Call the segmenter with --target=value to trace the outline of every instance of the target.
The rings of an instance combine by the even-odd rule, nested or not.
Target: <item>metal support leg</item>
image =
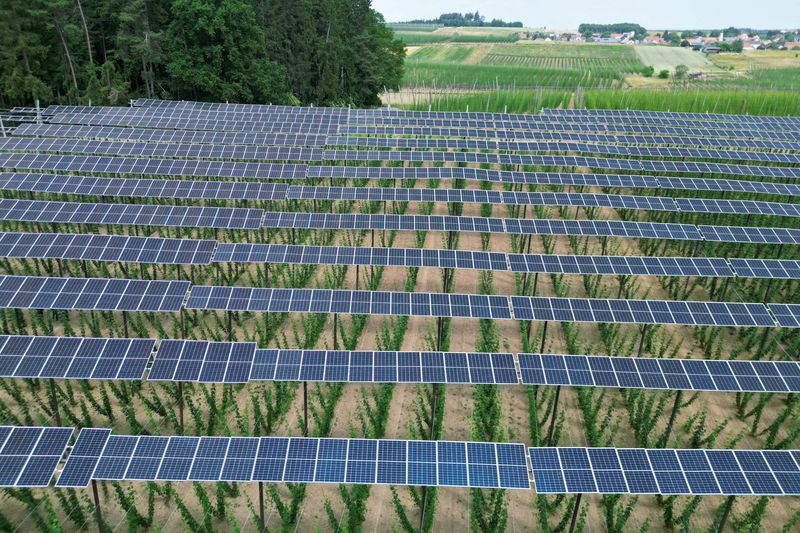
[[[227,319],[228,341],[233,343],[232,315],[232,311],[227,311]]]
[[[542,336],[539,353],[544,353],[545,346],[546,340],[547,329],[548,321],[545,321],[543,327],[543,331]]]
[[[260,523],[260,533],[266,533],[265,523],[264,500],[264,495],[263,482],[259,481],[258,483],[259,499]]]
[[[308,438],[308,410],[307,383],[305,380],[303,383],[303,400],[304,412],[303,425],[304,423],[303,432],[303,436]]]
[[[99,533],[104,533],[105,529],[100,506],[99,497],[96,480],[91,480],[95,509],[96,519]]]
[[[178,395],[179,417],[179,424],[180,422],[179,430],[181,435],[185,434],[184,433],[184,408],[183,389],[183,385],[181,381],[178,381]]]
[[[642,327],[641,332],[640,341],[638,349],[637,357],[641,357],[645,340],[648,326],[648,324],[644,324]]]
[[[128,339],[128,322],[127,311],[122,311],[122,319],[123,323],[124,337]]]
[[[678,389],[676,392],[675,398],[665,434],[663,440],[663,446],[666,447],[668,443],[675,420],[681,403],[683,391]]]
[[[360,266],[361,265],[356,264],[355,275],[355,290],[357,291],[359,290]]]
[[[558,407],[560,396],[561,386],[559,385],[556,389],[556,394],[554,400],[550,423],[548,431],[547,440],[547,446],[552,446],[554,430],[558,412]]]
[[[717,529],[717,533],[722,533],[726,524],[728,518],[735,500],[735,496],[732,495],[728,497],[724,511]]]
[[[338,350],[338,314],[334,313],[333,332],[333,344],[334,350]]]
[[[56,385],[54,379],[50,377],[49,383],[51,406],[56,424],[56,426],[61,426],[61,418],[58,403],[56,391]]]
[[[575,527],[577,522],[577,518],[579,514],[580,504],[581,504],[582,494],[581,493],[577,494],[577,495],[572,515],[570,524],[569,533],[574,533]]]

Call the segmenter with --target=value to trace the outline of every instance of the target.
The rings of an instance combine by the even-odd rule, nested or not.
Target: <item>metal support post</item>
[[[264,495],[263,482],[259,481],[258,483],[259,499],[260,523],[260,533],[266,533],[265,523],[264,500]]]
[[[735,500],[735,495],[730,495],[727,500],[724,511],[717,529],[717,533],[722,533],[726,524],[728,518]]]
[[[552,446],[555,424],[557,417],[559,400],[560,398],[561,387],[560,385],[556,387],[556,392],[554,400],[550,423],[547,436],[547,446]]]
[[[637,357],[641,357],[645,340],[648,327],[648,324],[644,324],[641,329],[640,343],[639,344],[638,350]]]
[[[104,533],[105,529],[100,506],[99,497],[96,480],[91,480],[93,496],[94,500],[95,508],[96,519],[99,533]]]
[[[304,415],[303,422],[304,426],[303,431],[303,436],[308,438],[308,402],[307,381],[303,381],[303,397]]]
[[[666,430],[663,440],[663,446],[666,447],[668,443],[675,420],[681,403],[683,391],[677,389],[672,409]]]
[[[570,524],[569,533],[574,533],[575,528],[582,498],[582,494],[578,492],[576,499],[572,515]]]
[[[183,385],[181,381],[178,381],[178,397],[179,415],[179,419],[180,426],[179,428],[181,436],[184,434],[184,408],[183,389]]]
[[[544,353],[546,338],[547,331],[548,321],[545,321],[543,327],[543,331],[542,336],[539,353]]]
[[[49,382],[50,396],[51,404],[51,408],[53,412],[55,421],[57,426],[61,427],[61,418],[58,403],[56,389],[56,385],[54,379],[50,377]]]

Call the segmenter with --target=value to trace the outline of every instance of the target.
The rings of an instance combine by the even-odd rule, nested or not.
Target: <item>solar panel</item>
[[[796,495],[800,493],[800,469],[792,451],[763,450],[598,448],[559,447],[555,448],[529,448],[536,492],[540,494],[599,493],[618,494],[670,494],[777,495]]]
[[[291,212],[267,212],[264,221],[264,226],[274,228],[335,229],[387,229],[405,231],[449,231],[528,234],[609,236],[624,237],[694,240],[701,240],[702,236],[693,225],[681,224],[592,220],[505,219],[501,218],[409,215],[340,214]]]
[[[308,166],[308,177],[342,177],[358,179],[448,179],[453,178],[508,183],[545,185],[623,187],[630,188],[654,188],[745,192],[800,196],[800,186],[791,184],[738,180],[669,177],[665,176],[571,173],[526,172],[506,171],[459,167],[370,167],[348,166]]]
[[[208,286],[193,286],[186,309],[223,310],[233,310],[263,312],[337,313],[348,314],[410,316],[432,316],[505,319],[511,318],[507,297],[486,295],[363,291],[315,289],[293,289]]]
[[[699,198],[679,198],[675,200],[682,211],[693,212],[716,213],[747,214],[758,214],[776,216],[796,217],[800,216],[800,206],[794,204],[784,203],[741,200],[707,199]]]
[[[775,303],[768,306],[774,315],[779,325],[783,327],[791,327],[793,328],[800,327],[800,304],[779,304]]]
[[[327,135],[337,132],[338,126],[334,123],[313,124],[303,123],[289,123],[277,121],[210,120],[193,118],[176,118],[152,116],[129,116],[95,115],[84,113],[62,113],[54,116],[49,119],[51,123],[103,126],[125,126],[141,128],[180,129],[186,130],[234,132],[301,134],[312,135]]]
[[[490,270],[508,270],[507,257],[504,253],[437,249],[344,247],[336,246],[301,246],[278,244],[220,243],[214,254],[214,262],[244,262],[267,263],[360,265],[447,268]],[[2,251],[2,240],[0,240],[0,251]]]
[[[81,126],[62,124],[26,124],[22,127],[16,128],[14,134],[46,137],[81,138],[104,140],[121,140],[172,143],[210,144],[223,145],[296,146],[323,147],[327,141],[325,135],[270,134],[180,130],[113,127]]]
[[[793,178],[800,177],[800,168],[793,167],[760,166],[678,161],[659,161],[594,157],[498,154],[475,152],[445,152],[358,150],[325,150],[322,159],[328,161],[365,161],[452,162],[482,164],[498,164],[540,166],[581,167],[619,170],[665,172],[706,173]]]
[[[702,238],[707,241],[752,243],[771,244],[800,244],[800,230],[788,228],[754,227],[722,226],[699,225],[697,228],[702,234]]]
[[[655,257],[635,256],[591,256],[532,254],[508,254],[508,261],[513,272],[534,272],[602,275],[637,275],[660,276],[695,276],[732,277],[734,272],[724,258]]]
[[[645,135],[616,135],[546,131],[529,132],[516,130],[469,130],[445,128],[427,128],[430,137],[443,136],[448,138],[369,137],[347,136],[329,136],[324,144],[328,146],[423,149],[455,149],[478,150],[537,151],[542,141],[593,143],[601,143],[613,145],[680,145],[694,147],[701,143],[704,147],[716,147],[724,149],[735,149],[800,150],[800,142],[729,138]],[[534,139],[540,142],[525,142],[524,139]],[[459,139],[454,137],[468,137]]]
[[[18,488],[27,487],[45,487],[49,485],[51,480],[68,444],[74,429],[70,427],[34,427],[0,426],[0,476],[0,487]]]
[[[767,116],[732,114],[681,112],[635,110],[589,109],[567,109],[543,108],[540,113],[559,119],[563,117],[570,117],[574,116],[628,118],[636,119],[640,118],[659,119],[681,118],[725,121],[734,122],[771,124],[769,123],[798,124],[797,118],[790,116]]]
[[[120,339],[65,337],[15,336],[0,336],[0,377],[19,378],[99,379],[122,380],[141,380],[155,344],[153,339]]]
[[[747,259],[732,258],[729,263],[738,277],[792,279],[800,279],[800,261],[795,260]]]
[[[72,487],[77,488],[86,487],[92,479],[101,455],[111,435],[111,430],[103,428],[82,428],[80,433],[61,472],[55,486],[59,488]]]
[[[517,384],[518,380],[513,357],[510,353],[417,352],[295,350],[264,349],[256,350],[251,380],[351,382],[428,383]]]
[[[250,182],[240,181],[205,181],[108,178],[55,174],[27,173],[0,173],[0,189],[8,190],[98,196],[162,198],[209,199],[224,200],[285,200],[288,185],[279,183]]]
[[[374,126],[352,124],[339,126],[334,132],[340,135],[399,135],[465,137],[528,139],[536,139],[538,133],[559,131],[577,133],[636,134],[643,135],[676,135],[700,138],[697,128],[662,125],[644,125],[625,123],[596,123],[586,124],[555,122],[550,124],[524,125],[517,121],[439,121],[431,121],[415,125],[405,120],[401,123],[392,125],[383,124]],[[724,130],[718,127],[715,131],[716,137],[733,138],[789,140],[795,141],[800,140],[799,134],[782,131],[772,131],[768,129],[739,128],[734,130],[727,126]]]
[[[197,227],[209,227],[239,229],[256,229],[260,227],[263,216],[262,209],[214,207],[126,204],[111,204],[60,202],[0,199],[0,219],[29,222],[82,223],[95,224]]]
[[[0,168],[19,170],[43,170],[60,172],[118,174],[220,177],[264,179],[304,179],[307,165],[270,163],[211,161],[184,159],[167,159],[71,155],[28,154],[20,153],[0,153]]]
[[[31,276],[5,276],[0,276],[0,307],[5,308],[28,309],[99,310],[176,312],[180,310],[189,285],[189,281],[138,280],[90,278],[41,277]]]
[[[87,260],[99,261],[168,264],[209,264],[215,251],[216,241],[210,240],[176,239],[99,234],[92,235],[78,234],[28,233],[0,232],[0,257]]]
[[[617,357],[584,355],[527,354],[520,353],[518,357],[523,384],[534,385],[556,385],[675,390],[690,390],[740,392],[770,392],[791,393],[800,389],[800,363],[793,361],[751,361]]]
[[[678,207],[672,198],[662,197],[569,193],[543,193],[465,189],[394,188],[297,186],[289,186],[287,194],[288,199],[347,200],[377,201],[446,202],[480,203],[520,205],[576,206],[678,211]]]
[[[673,324],[707,326],[750,326],[775,327],[775,321],[762,303],[705,302],[697,301],[627,300],[529,297],[511,296],[511,304],[515,320],[559,321],[566,322],[662,324]]]
[[[65,153],[162,158],[210,159],[264,161],[321,161],[322,150],[309,148],[287,147],[274,147],[243,145],[223,145],[166,143],[135,141],[106,141],[74,139],[17,137],[0,138],[0,150],[10,152]]]
[[[100,457],[76,455],[75,450],[69,457],[57,486],[85,486],[90,479],[134,480],[276,482],[371,484],[479,487],[488,488],[530,489],[524,445],[518,444],[440,441],[424,441],[282,437],[207,437],[105,436]],[[70,478],[61,485],[66,474]]]
[[[219,383],[245,383],[249,381],[257,343],[211,342],[207,341],[163,340],[160,344],[153,364],[148,376],[148,380],[185,381],[193,381]]]

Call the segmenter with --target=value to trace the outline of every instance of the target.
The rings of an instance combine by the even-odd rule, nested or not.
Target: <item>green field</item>
[[[646,65],[653,66],[656,72],[665,69],[673,72],[676,66],[682,64],[688,66],[690,72],[721,72],[721,70],[713,63],[703,53],[694,51],[688,48],[645,45],[633,47],[641,62]]]
[[[510,87],[538,87],[571,88],[579,86],[608,88],[618,86],[623,82],[625,74],[640,71],[645,65],[640,62],[635,52],[628,47],[609,45],[580,45],[561,43],[525,43],[516,44],[460,46],[456,45],[436,45],[426,46],[413,50],[407,58],[405,86],[442,86],[463,88]]]

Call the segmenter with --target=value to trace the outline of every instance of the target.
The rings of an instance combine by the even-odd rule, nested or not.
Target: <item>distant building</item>
[[[706,54],[716,54],[720,53],[721,49],[720,47],[712,44],[713,45],[707,45],[702,48],[701,51]]]
[[[654,35],[650,35],[641,40],[642,44],[646,44],[661,45],[669,44],[669,42],[659,36]]]

